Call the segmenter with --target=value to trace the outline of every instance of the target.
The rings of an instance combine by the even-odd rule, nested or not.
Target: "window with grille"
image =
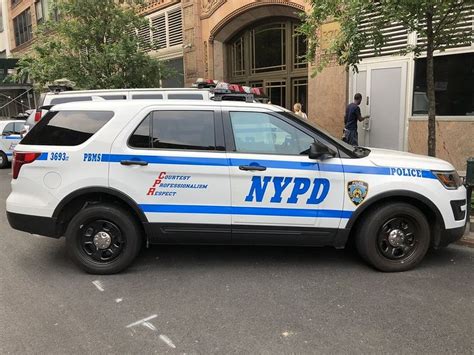
[[[182,15],[182,11],[181,7],[172,7],[174,8],[164,10],[152,15],[148,19],[148,23],[136,31],[140,39],[141,44],[146,51],[152,50],[158,50],[176,46],[180,46],[183,42]]]
[[[15,38],[15,42],[16,46],[20,45],[27,42],[32,39],[32,29],[31,16],[30,7],[24,11],[19,15],[13,19],[14,34]]]

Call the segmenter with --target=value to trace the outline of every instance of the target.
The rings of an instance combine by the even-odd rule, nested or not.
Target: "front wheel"
[[[113,274],[121,271],[131,264],[140,250],[142,237],[140,228],[136,220],[130,213],[123,209],[112,204],[96,204],[81,210],[76,215],[70,222],[66,231],[66,245],[69,253],[74,262],[87,272],[95,274]]]
[[[356,237],[356,244],[358,252],[367,262],[380,271],[391,272],[405,271],[413,268],[421,262],[425,255],[430,245],[430,231],[428,223],[425,216],[418,208],[406,203],[387,203],[369,212],[367,215],[363,216]]]

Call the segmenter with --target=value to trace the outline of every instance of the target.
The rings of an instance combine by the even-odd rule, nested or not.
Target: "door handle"
[[[146,166],[148,165],[148,163],[147,161],[139,160],[123,160],[119,163],[122,165],[129,166],[133,165]]]
[[[245,171],[265,171],[266,169],[266,167],[258,165],[243,165],[239,166],[239,169]]]

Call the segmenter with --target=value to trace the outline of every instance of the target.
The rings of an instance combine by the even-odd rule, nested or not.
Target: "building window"
[[[14,7],[22,1],[23,0],[11,0],[11,5],[12,9]]]
[[[145,51],[158,50],[175,47],[180,48],[183,42],[182,15],[182,11],[180,6],[176,7],[173,7],[150,15],[147,19],[147,23],[137,30],[137,34],[140,40],[141,46]]]
[[[434,72],[435,84],[436,106],[436,114],[442,116],[474,116],[474,75],[474,53],[466,53],[466,54],[438,56],[434,58]],[[413,97],[413,115],[419,114],[426,115],[428,112],[428,103],[426,91],[426,58],[415,60],[414,92]]]
[[[245,66],[244,43],[244,37],[240,37],[231,44],[231,49],[232,53],[231,54],[232,76],[239,76],[245,74]]]
[[[32,30],[31,15],[30,8],[29,8],[23,12],[19,15],[13,19],[13,23],[15,39],[16,46],[20,45],[27,42],[32,39]]]
[[[44,0],[36,0],[35,3],[36,18],[37,24],[40,24],[44,22]]]
[[[278,23],[276,24],[263,25],[257,27],[251,31],[250,42],[251,46],[252,60],[251,72],[252,74],[264,72],[286,70],[286,60],[285,56],[286,50],[286,27],[284,23]]]
[[[306,39],[303,35],[298,35],[296,30],[299,25],[297,21],[289,20],[285,21],[267,22],[263,24],[258,23],[244,30],[227,43],[227,52],[228,63],[227,80],[233,83],[239,83],[253,87],[263,87],[273,104],[291,108],[295,102],[301,102],[304,106],[307,101],[307,64],[305,56],[307,50]]]

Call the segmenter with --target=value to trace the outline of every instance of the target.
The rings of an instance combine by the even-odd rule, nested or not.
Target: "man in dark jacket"
[[[362,100],[362,96],[359,92],[354,95],[354,101],[347,106],[344,118],[344,131],[343,140],[348,143],[354,146],[358,146],[358,141],[357,122],[362,121],[369,116],[363,117],[361,115],[360,107],[359,107]]]

